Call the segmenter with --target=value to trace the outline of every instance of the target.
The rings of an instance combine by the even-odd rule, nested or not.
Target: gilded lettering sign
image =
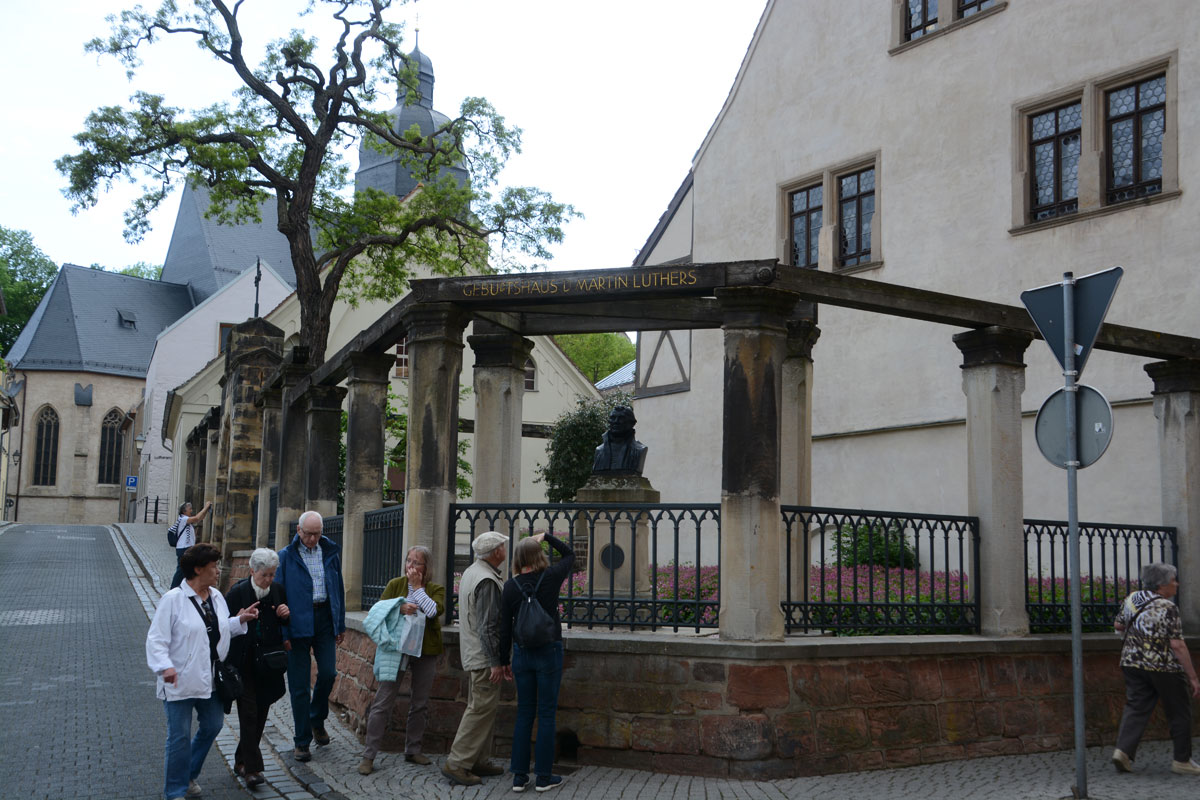
[[[634,292],[653,289],[693,286],[699,281],[694,267],[651,271],[616,271],[600,274],[594,273],[588,276],[543,274],[534,276],[490,277],[471,281],[461,286],[462,296],[472,298],[502,297],[521,298],[538,298],[554,296],[597,294],[624,291]]]

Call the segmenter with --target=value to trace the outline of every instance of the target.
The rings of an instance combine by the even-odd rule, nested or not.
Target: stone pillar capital
[[[734,329],[775,328],[785,332],[788,318],[799,301],[799,296],[791,292],[765,287],[754,287],[749,286],[715,289],[715,295],[723,313],[722,328],[726,330]]]
[[[812,349],[819,338],[821,332],[818,326],[812,320],[802,319],[787,322],[787,333],[786,350],[787,358],[800,358],[812,361]]]
[[[340,412],[347,390],[343,387],[319,385],[310,387],[303,396],[304,410],[309,413],[325,411]]]
[[[281,388],[277,386],[269,386],[259,391],[255,400],[255,406],[267,410],[272,410],[277,411],[281,409],[283,393]]]
[[[350,354],[348,359],[350,364],[347,379],[347,384],[360,383],[389,383],[389,371],[395,366],[396,357],[390,353],[377,354],[371,353],[355,352]]]
[[[409,345],[419,342],[441,342],[461,348],[463,331],[470,320],[470,315],[462,309],[449,303],[419,303],[414,305],[403,315]]]
[[[467,340],[474,354],[474,366],[475,370],[490,368],[507,368],[521,371],[533,348],[533,342],[517,334],[496,332],[470,334]]]
[[[1144,366],[1145,371],[1154,383],[1152,394],[1156,395],[1186,392],[1200,392],[1200,361],[1189,359],[1175,359],[1173,360],[1150,363]]]
[[[963,354],[962,368],[992,365],[1004,365],[1024,368],[1023,354],[1033,339],[1033,335],[1026,332],[995,326],[961,332],[953,336],[953,341]]]

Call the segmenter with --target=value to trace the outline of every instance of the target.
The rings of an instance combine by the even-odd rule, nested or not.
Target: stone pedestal
[[[962,387],[967,399],[967,462],[968,514],[979,517],[981,575],[970,576],[979,593],[982,633],[986,635],[1026,635],[1029,631],[1023,533],[1023,479],[1021,397],[1025,384],[1022,356],[1032,339],[1030,334],[991,326],[954,335],[954,342],[963,354]]]
[[[588,572],[588,591],[597,596],[630,597],[650,597],[653,581],[651,564],[649,520],[647,514],[597,508],[589,510],[575,522],[572,545],[576,548],[578,561]],[[645,477],[637,475],[594,475],[576,494],[575,502],[583,504],[600,503],[614,503],[623,505],[660,502],[660,494]]]
[[[1162,525],[1176,527],[1180,589],[1176,598],[1185,630],[1195,630],[1200,623],[1200,497],[1200,362],[1189,360],[1150,363],[1144,368],[1154,382],[1154,412],[1157,422],[1160,466]]]

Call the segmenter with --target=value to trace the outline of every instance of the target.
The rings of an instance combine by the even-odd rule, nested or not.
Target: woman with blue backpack
[[[511,661],[511,670],[517,693],[517,711],[514,728],[510,769],[513,774],[513,792],[522,792],[528,786],[531,755],[531,738],[535,716],[538,724],[534,763],[534,790],[541,792],[557,788],[563,777],[552,774],[556,740],[556,711],[563,666],[563,646],[558,608],[562,585],[572,572],[574,553],[571,547],[550,533],[542,533],[522,539],[514,548],[512,563],[513,577],[506,582],[501,595],[500,633],[500,654],[505,666]],[[546,541],[559,557],[552,566],[541,546]]]

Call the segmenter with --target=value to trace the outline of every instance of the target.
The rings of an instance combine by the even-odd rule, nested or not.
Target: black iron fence
[[[364,516],[364,526],[363,543],[364,557],[362,577],[362,606],[364,610],[378,601],[388,582],[393,578],[404,575],[404,560],[403,531],[404,505],[399,505],[368,512]]]
[[[842,635],[954,633],[978,633],[980,625],[978,594],[980,567],[978,556],[979,525],[976,517],[935,515],[795,506],[782,507],[786,546],[781,572],[784,583],[784,613],[787,632],[832,632]]]
[[[472,540],[484,531],[495,530],[517,540],[524,536],[547,531],[570,543],[576,554],[576,566],[560,597],[560,617],[567,625],[591,628],[655,630],[662,628],[696,630],[717,628],[720,597],[720,504],[589,504],[459,504],[451,508],[451,548],[456,557],[448,565],[447,585],[454,587],[447,618],[452,622],[458,615],[458,582],[463,565],[470,562]]]
[[[1141,567],[1154,562],[1166,562],[1177,566],[1176,529],[1171,527],[1092,523],[1080,522],[1081,615],[1085,631],[1109,631],[1123,599],[1138,588]],[[1024,521],[1025,561],[1027,581],[1027,609],[1032,633],[1069,631],[1071,624],[1069,593],[1068,522],[1029,519]]]

